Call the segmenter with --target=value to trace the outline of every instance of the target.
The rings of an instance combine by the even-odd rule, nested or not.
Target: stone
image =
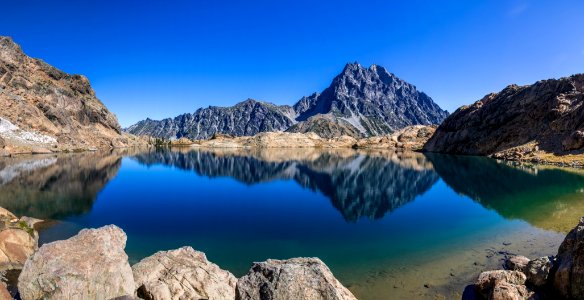
[[[559,263],[553,279],[553,285],[556,291],[562,296],[568,299],[584,299],[584,217],[582,217],[576,227],[570,231],[560,246],[556,257]]]
[[[527,257],[519,255],[515,255],[517,256],[512,256],[506,259],[505,262],[505,268],[508,270],[521,271],[522,273],[525,269],[530,260]]]
[[[10,300],[14,299],[8,290],[6,283],[2,282],[0,282],[0,300]]]
[[[136,296],[149,300],[192,299],[235,299],[235,288],[237,280],[233,274],[220,268],[215,264],[209,262],[203,252],[196,251],[190,247],[184,247],[174,250],[157,252],[153,255],[142,260],[132,267],[135,281],[138,288]]]
[[[69,239],[45,244],[33,255],[26,262],[18,280],[18,289],[22,300],[37,299],[107,299],[128,295],[133,295],[135,291],[135,285],[131,268],[128,262],[128,257],[124,251],[126,240],[126,235],[121,229],[114,225],[110,225],[95,229],[85,229]]]
[[[563,149],[566,151],[575,150],[581,149],[584,145],[584,131],[578,130],[576,130],[565,139],[562,142]]]
[[[349,290],[344,287],[333,275],[327,266],[319,258],[293,258],[286,260],[278,260],[270,259],[264,262],[254,263],[249,272],[238,280],[236,291],[236,299],[243,300],[252,299],[256,300],[265,299],[279,300],[290,299],[356,299]]]
[[[548,282],[549,276],[552,269],[555,261],[554,257],[542,257],[530,261],[526,266],[523,271],[527,278],[527,282],[534,286],[539,287],[545,286]]]
[[[20,219],[6,209],[0,207],[0,272],[4,272],[8,270],[16,270],[21,269],[26,261],[38,248],[38,234],[33,227],[29,225],[28,218],[24,217]]]
[[[487,271],[480,274],[475,284],[476,292],[485,299],[499,300],[500,299],[528,299],[535,294],[525,287],[526,277],[521,271],[501,270],[496,270],[494,271]]]

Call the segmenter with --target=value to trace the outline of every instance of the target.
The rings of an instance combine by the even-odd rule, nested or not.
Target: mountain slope
[[[71,75],[61,71],[40,60],[29,57],[8,37],[0,37],[0,123],[4,124],[0,129],[0,136],[4,138],[8,152],[21,150],[41,145],[52,149],[73,149],[106,148],[123,145],[124,140],[120,126],[115,115],[111,113],[95,95],[87,78],[80,75]]]
[[[304,132],[311,131],[329,139],[333,135],[348,134],[354,136],[384,135],[410,125],[421,125],[439,124],[448,114],[423,93],[418,91],[416,87],[398,78],[382,67],[373,65],[369,68],[365,68],[358,64],[346,64],[344,69],[322,93],[315,93],[301,99],[293,106],[281,106],[249,99],[232,107],[210,107],[198,110],[194,113],[181,115],[175,118],[158,121],[147,119],[129,127],[127,131],[133,134],[167,138],[187,137],[193,139],[206,139],[217,133],[239,136],[252,135],[266,131],[279,131],[290,130],[294,132]]]
[[[544,80],[525,86],[510,85],[498,93],[492,93],[471,105],[459,108],[440,125],[433,136],[423,148],[428,151],[461,154],[484,155],[493,155],[506,158],[537,158],[544,154],[562,155],[584,153],[584,73],[565,78]]]

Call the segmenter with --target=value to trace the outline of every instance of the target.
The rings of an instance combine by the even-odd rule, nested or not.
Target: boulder
[[[113,225],[109,225],[96,229],[84,229],[75,236],[65,240],[45,244],[32,256],[27,260],[19,277],[18,288],[22,300],[35,299],[108,299],[128,295],[133,295],[135,291],[135,285],[131,268],[128,262],[128,257],[124,251],[126,240],[126,235],[121,229]]]
[[[506,259],[505,264],[505,269],[515,271],[519,271],[523,272],[530,261],[527,257],[519,255],[515,255],[510,257]]]
[[[146,300],[195,299],[235,299],[235,288],[237,280],[233,274],[220,268],[215,264],[209,262],[203,252],[196,251],[190,247],[185,247],[174,250],[158,252],[151,256],[144,259],[132,267],[136,284],[138,288],[137,295]]]
[[[0,207],[0,272],[4,272],[8,270],[22,269],[23,266],[28,257],[34,253],[38,247],[38,235],[26,217],[19,219],[13,214],[5,209]]]
[[[276,260],[270,259],[264,262],[255,263],[247,274],[239,279],[237,283],[236,295],[236,299],[243,300],[250,299],[270,299],[274,300],[295,299],[356,299],[349,290],[344,287],[333,275],[327,266],[319,258],[293,258],[286,260]]]
[[[580,148],[584,147],[584,132],[579,130],[575,130],[577,131],[572,132],[569,136],[562,141],[562,145],[564,150],[567,151],[580,149]]]
[[[555,261],[555,257],[542,257],[530,261],[526,266],[523,271],[527,278],[527,282],[537,287],[541,287],[547,284],[550,273]]]
[[[562,296],[569,299],[584,299],[584,216],[575,228],[570,231],[560,246],[556,257],[559,263],[557,270],[554,275],[553,284],[557,292]]]
[[[487,271],[480,274],[475,286],[477,293],[486,299],[498,300],[507,299],[528,299],[534,296],[534,293],[525,287],[526,275],[519,271],[503,270],[496,270],[494,271]]]

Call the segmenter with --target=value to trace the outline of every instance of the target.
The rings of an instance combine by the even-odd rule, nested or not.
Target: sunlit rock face
[[[373,219],[381,218],[387,213],[411,201],[428,190],[438,180],[438,176],[422,155],[417,153],[404,153],[398,154],[390,152],[379,155],[369,155],[355,151],[328,152],[324,151],[300,154],[291,149],[283,155],[289,159],[268,156],[269,151],[246,152],[233,150],[228,152],[189,151],[185,152],[165,151],[154,151],[133,156],[141,163],[149,165],[160,163],[194,171],[204,176],[215,177],[228,176],[247,184],[254,184],[262,182],[285,179],[294,180],[304,187],[323,193],[341,213],[346,220],[355,221],[363,217]]]
[[[4,207],[18,215],[25,215],[42,219],[50,219],[83,213],[91,209],[98,192],[116,175],[121,165],[121,156],[110,152],[104,153],[97,152],[95,153],[27,156],[14,158],[0,158],[0,207]]]
[[[507,158],[522,158],[533,153],[580,154],[584,144],[584,105],[584,73],[558,79],[541,80],[531,85],[522,86],[510,85],[498,93],[491,93],[471,105],[461,107],[449,116],[438,128],[424,148],[428,151],[454,154],[495,155]]]
[[[249,99],[230,107],[218,107],[212,106],[200,109],[193,113],[189,113],[159,121],[148,119],[139,122],[125,129],[130,133],[138,135],[147,135],[160,138],[173,138],[208,139],[217,133],[238,136],[248,136],[270,131],[313,132],[325,138],[329,138],[347,135],[354,137],[385,135],[410,125],[423,125],[440,124],[449,113],[440,108],[431,98],[412,85],[400,79],[382,67],[376,65],[366,68],[357,63],[349,63],[343,70],[322,93],[317,93],[301,98],[294,106],[282,105],[278,106],[270,103]]]
[[[44,151],[66,149],[110,148],[127,145],[127,137],[123,136],[117,119],[96,96],[87,77],[68,74],[40,60],[27,56],[11,38],[0,36],[0,136],[4,137],[6,150],[13,153],[36,151],[35,149],[45,147]]]

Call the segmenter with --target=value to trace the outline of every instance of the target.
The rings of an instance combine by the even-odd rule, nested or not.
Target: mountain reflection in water
[[[137,161],[145,165],[162,164],[196,172],[200,175],[214,177],[228,176],[247,184],[253,184],[277,180],[294,180],[303,187],[320,192],[327,196],[347,221],[355,221],[362,217],[377,219],[411,201],[428,190],[438,180],[438,176],[432,169],[422,154],[416,153],[361,153],[353,151],[321,152],[306,153],[315,150],[284,150],[252,151],[248,152],[232,151],[209,152],[205,151],[154,151],[133,156]],[[280,152],[278,156],[269,156],[272,151]]]

